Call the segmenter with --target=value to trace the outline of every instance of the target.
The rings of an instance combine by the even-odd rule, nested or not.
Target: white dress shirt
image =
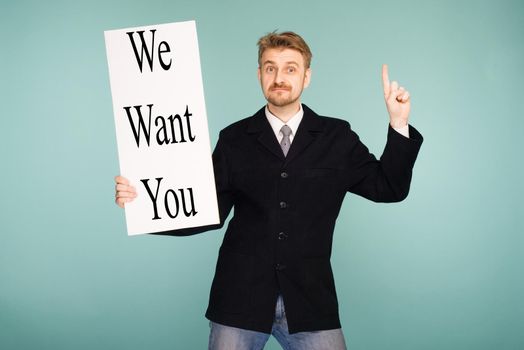
[[[281,129],[283,125],[287,125],[291,128],[290,141],[292,144],[294,136],[296,133],[303,116],[304,113],[301,104],[299,111],[293,116],[289,119],[287,123],[285,123],[277,117],[270,112],[266,105],[265,112],[266,116],[276,136],[279,144],[282,140],[283,136]]]

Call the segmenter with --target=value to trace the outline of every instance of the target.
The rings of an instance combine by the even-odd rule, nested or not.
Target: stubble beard
[[[269,103],[277,107],[283,107],[294,104],[300,98],[301,92],[296,96],[292,96],[292,91],[291,89],[287,91],[289,92],[283,93],[272,93],[271,91],[267,94],[266,98]],[[282,87],[280,86],[273,86],[272,88],[278,87]]]
[[[292,104],[296,102],[299,98],[299,96],[298,95],[295,99],[291,96],[286,97],[280,96],[273,96],[269,95],[266,100],[271,104],[278,107],[284,107]]]

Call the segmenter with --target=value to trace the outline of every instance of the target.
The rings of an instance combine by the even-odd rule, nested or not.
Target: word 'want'
[[[159,145],[187,142],[185,136],[184,130],[187,130],[188,140],[191,142],[195,141],[195,135],[192,134],[191,127],[190,118],[192,115],[186,105],[186,110],[184,114],[185,124],[180,115],[171,115],[166,118],[160,115],[155,118],[155,126],[159,128],[156,133],[156,140]],[[138,117],[138,121],[136,125],[131,112],[131,106],[123,107],[126,112],[137,146],[140,147],[140,142],[141,130],[143,130],[143,134],[147,144],[150,147],[151,129],[151,119],[153,104],[148,104],[149,112],[147,126],[141,111],[142,105],[133,106]],[[177,124],[175,127],[175,120]]]
[[[189,193],[189,198],[191,206],[189,211],[187,207],[185,192],[183,189],[178,189],[179,195],[172,189],[168,189],[164,194],[164,204],[165,210],[168,216],[173,219],[178,216],[181,206],[183,214],[187,217],[194,216],[198,213],[195,208],[192,188],[187,188],[187,192]],[[152,202],[154,214],[152,220],[156,220],[161,219],[158,213],[158,199],[160,184],[163,178],[156,178],[157,182],[157,188],[154,196],[148,183],[149,179],[142,179],[140,180],[144,185]]]

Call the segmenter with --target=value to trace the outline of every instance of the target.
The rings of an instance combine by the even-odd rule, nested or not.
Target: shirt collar
[[[293,116],[289,119],[287,123],[285,123],[277,117],[271,113],[266,104],[265,110],[265,114],[273,130],[275,135],[278,137],[281,132],[280,130],[283,125],[287,125],[291,128],[292,132],[291,136],[295,136],[299,125],[303,117],[304,112],[301,103],[300,108],[298,112]]]

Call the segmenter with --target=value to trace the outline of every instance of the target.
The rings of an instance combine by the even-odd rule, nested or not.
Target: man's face
[[[302,92],[309,84],[311,73],[309,68],[305,68],[303,55],[298,51],[291,49],[285,49],[275,48],[265,50],[261,57],[260,66],[258,69],[258,75],[264,95],[268,102],[273,105],[279,107],[284,107],[292,104],[298,101]]]

